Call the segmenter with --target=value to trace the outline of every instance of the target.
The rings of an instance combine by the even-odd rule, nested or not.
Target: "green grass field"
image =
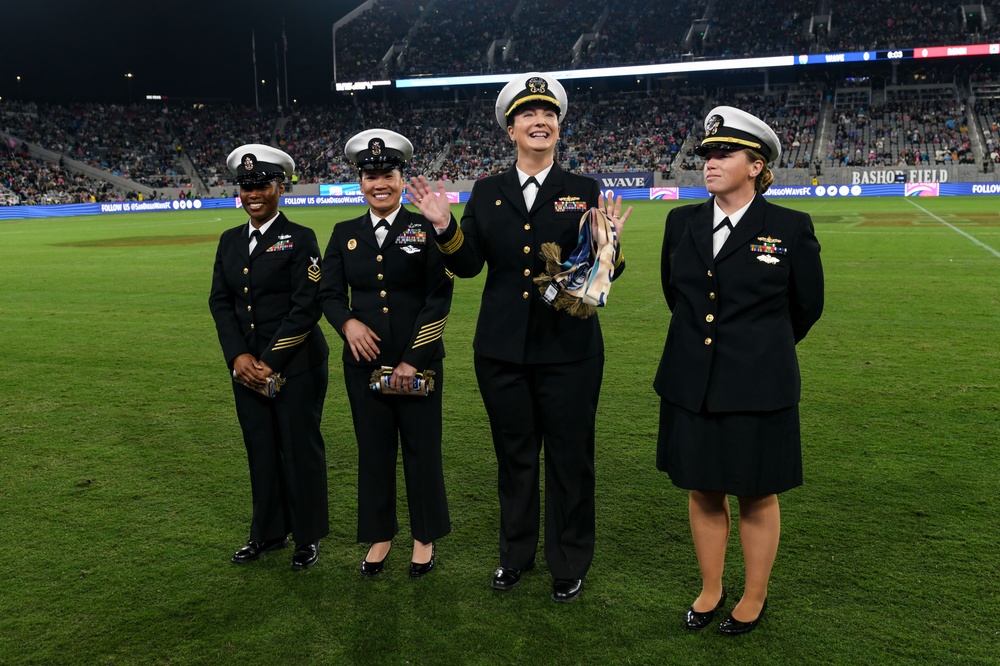
[[[333,353],[325,423],[332,525],[317,567],[299,574],[289,568],[290,549],[239,568],[228,559],[248,535],[249,478],[230,386],[207,303],[216,238],[244,219],[240,211],[205,211],[0,222],[0,314],[4,388],[0,397],[0,664],[959,664],[1000,664],[1000,522],[997,518],[1000,427],[1000,216],[995,198],[969,198],[795,200],[784,202],[814,215],[828,282],[826,312],[799,349],[804,388],[802,406],[805,486],[782,495],[783,540],[772,578],[768,614],[755,633],[736,640],[682,629],[683,612],[698,593],[698,574],[687,521],[686,495],[654,468],[658,400],[650,387],[669,319],[659,286],[659,249],[668,202],[641,202],[623,235],[628,266],[601,317],[608,349],[597,444],[598,541],[595,561],[577,604],[554,604],[544,563],[506,595],[487,588],[498,557],[495,464],[487,421],[473,376],[471,343],[482,279],[458,281],[447,331],[444,461],[454,532],[438,544],[438,568],[424,579],[409,580],[405,496],[400,498],[401,532],[383,575],[368,581],[356,573],[367,547],[355,543],[356,451],[334,333],[324,324]],[[290,218],[315,228],[324,248],[334,222],[360,214],[357,208],[287,209]],[[725,580],[733,595],[742,591],[742,559],[734,537]]]

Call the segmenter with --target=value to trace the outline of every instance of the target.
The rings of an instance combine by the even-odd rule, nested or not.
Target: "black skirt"
[[[696,413],[661,399],[657,457],[657,469],[667,472],[675,486],[689,490],[712,491],[741,496],[776,494],[802,485],[802,463],[798,405],[770,412]]]

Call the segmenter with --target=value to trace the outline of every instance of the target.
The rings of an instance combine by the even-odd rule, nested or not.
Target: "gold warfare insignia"
[[[710,117],[706,120],[705,127],[706,136],[712,136],[718,132],[720,126],[723,124],[724,120],[721,115],[716,114]]]
[[[382,144],[381,139],[373,139],[371,142],[370,148],[373,155],[377,156],[381,154]]]
[[[548,85],[546,80],[540,77],[533,77],[526,82],[526,87],[531,93],[538,94],[542,94],[546,93]]]
[[[309,279],[314,282],[319,282],[321,278],[321,269],[318,263],[321,257],[310,257],[311,263],[307,270]]]
[[[348,240],[347,247],[349,250],[353,250],[357,247],[357,243],[356,239],[351,238],[353,239]]]
[[[248,171],[252,171],[254,166],[253,158],[252,155],[245,155],[243,162],[244,168]]]
[[[767,237],[757,237],[757,240],[766,243],[782,243],[781,239],[773,238],[769,236]]]
[[[569,202],[574,201],[578,201],[581,199],[578,197],[570,196],[568,197],[562,197],[558,200],[561,201],[565,201]]]

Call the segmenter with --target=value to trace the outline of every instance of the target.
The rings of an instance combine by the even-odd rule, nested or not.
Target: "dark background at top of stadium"
[[[281,51],[283,17],[287,36],[289,97],[308,104],[331,99],[330,85],[333,78],[332,24],[360,4],[363,0],[291,0],[285,3],[256,0],[229,2],[184,0],[164,3],[129,0],[99,0],[91,3],[68,0],[11,0],[0,9],[0,96],[5,100],[48,102],[117,102],[142,100],[149,93],[173,98],[209,101],[225,100],[245,104],[255,102],[251,31],[256,35],[257,80],[268,82],[259,89],[261,104],[275,105],[275,43]],[[284,103],[284,61],[280,65]],[[134,73],[131,82],[124,74]]]

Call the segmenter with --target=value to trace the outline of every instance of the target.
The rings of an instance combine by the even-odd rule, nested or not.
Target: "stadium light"
[[[19,101],[23,101],[23,99],[21,89],[21,83],[22,77],[19,75],[16,76],[18,91],[18,99]]]

